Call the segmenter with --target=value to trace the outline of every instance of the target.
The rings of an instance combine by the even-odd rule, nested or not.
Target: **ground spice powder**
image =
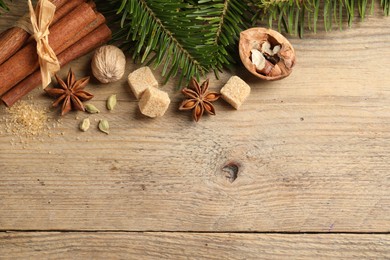
[[[6,114],[3,118],[3,121],[5,121],[5,131],[12,134],[16,135],[20,137],[35,137],[40,135],[48,130],[48,123],[47,110],[43,107],[37,105],[26,101],[20,101],[10,108],[6,108]]]

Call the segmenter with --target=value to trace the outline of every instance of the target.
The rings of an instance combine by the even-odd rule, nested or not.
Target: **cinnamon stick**
[[[62,67],[69,63],[71,61],[83,56],[106,42],[111,38],[111,32],[109,28],[104,24],[99,27],[90,33],[81,40],[74,44],[59,55],[58,58]],[[4,95],[1,98],[5,105],[9,107],[26,95],[35,88],[40,85],[42,81],[41,78],[40,71],[38,70],[32,74],[10,90]]]
[[[2,48],[0,48],[0,65],[20,49],[25,43],[29,38],[30,35],[24,30],[18,27],[12,27],[5,31],[0,39],[0,46],[2,46]]]
[[[3,37],[3,36],[10,28],[0,33],[0,38]]]
[[[58,21],[60,20],[73,10],[87,0],[69,0],[59,8],[57,7],[56,11],[53,18],[52,25],[53,25]]]
[[[0,65],[4,62],[19,50],[26,43],[30,36],[26,31],[18,27],[12,27],[0,34]],[[57,10],[54,16],[52,24],[53,24],[62,18],[77,6],[81,4],[81,3],[86,1],[75,0],[71,1],[63,0],[52,0],[51,2],[56,6]]]
[[[57,49],[56,54],[60,54],[61,53],[74,43],[75,43],[80,40],[87,35],[92,31],[104,23],[105,23],[106,20],[104,16],[100,13],[96,13],[96,19],[94,20],[75,34],[73,36],[70,41],[71,41],[71,43],[64,41],[63,45],[62,45]]]
[[[55,8],[60,8],[62,6],[67,2],[70,0],[51,0],[51,2],[57,7]]]
[[[82,29],[86,27],[97,19],[97,15],[91,7],[88,4],[84,3],[55,24],[52,28],[49,37],[49,44],[57,55],[72,45],[80,39],[79,37],[83,31]],[[4,63],[0,67],[0,96],[7,92],[10,89],[19,82],[35,71],[38,67],[38,57],[36,47],[36,43],[32,42],[20,50]]]

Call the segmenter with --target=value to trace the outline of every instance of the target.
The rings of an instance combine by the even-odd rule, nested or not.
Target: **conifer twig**
[[[341,30],[346,22],[350,27],[357,14],[363,22],[368,13],[372,13],[375,3],[380,3],[386,16],[390,14],[390,0],[303,0],[298,1],[294,0],[253,0],[255,5],[259,8],[255,18],[256,19],[268,20],[268,25],[272,28],[274,22],[277,22],[277,27],[280,32],[283,28],[287,33],[294,34],[298,34],[302,37],[304,30],[308,29],[316,32],[318,21],[322,18],[325,30],[330,31],[336,24]]]
[[[168,80],[178,74],[180,75],[179,86],[182,81],[188,82],[193,77],[199,78],[210,71],[214,71],[216,75],[226,66],[234,62],[231,53],[237,42],[239,33],[245,28],[244,14],[248,6],[241,0],[210,0],[194,1],[164,0],[116,0],[102,1],[98,0],[96,4],[107,7],[107,2],[113,6],[122,17],[115,22],[120,28],[113,37],[126,49],[130,47],[134,58],[156,67],[161,66],[163,76]]]
[[[0,0],[0,9],[2,9],[8,11],[9,9],[5,1],[4,0]]]

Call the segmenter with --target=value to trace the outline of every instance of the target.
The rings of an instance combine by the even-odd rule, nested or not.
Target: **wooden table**
[[[100,114],[71,113],[61,118],[56,110],[49,112],[50,119],[60,123],[36,140],[20,143],[18,137],[3,131],[0,137],[0,257],[20,259],[32,258],[127,259],[192,259],[209,258],[213,259],[306,258],[360,258],[382,259],[390,257],[390,20],[377,12],[363,23],[356,21],[351,29],[313,34],[307,33],[304,39],[289,37],[297,52],[298,62],[291,76],[279,82],[260,82],[240,67],[231,73],[241,76],[252,88],[252,94],[239,112],[222,101],[216,103],[217,117],[205,117],[198,123],[191,122],[190,113],[179,112],[177,108],[183,96],[174,89],[175,79],[161,88],[169,92],[172,102],[165,116],[158,119],[149,119],[142,116],[124,78],[116,84],[100,85],[93,80],[88,88],[97,97],[91,102],[103,110]],[[26,9],[24,1],[13,1],[10,13],[0,17],[1,31],[12,24]],[[89,75],[91,54],[70,64],[78,77]],[[52,100],[37,89],[27,101],[49,107]],[[118,107],[110,113],[104,109],[106,97],[115,93],[118,97]],[[111,126],[110,135],[101,134],[96,128],[97,120],[103,118],[109,120]],[[231,75],[225,72],[218,81],[210,74],[212,89],[219,90]],[[93,128],[84,134],[78,130],[79,120],[90,116]],[[126,75],[140,66],[128,59]],[[61,69],[60,75],[65,76],[69,67]],[[2,107],[0,119],[8,114]],[[158,69],[154,74],[162,82]]]

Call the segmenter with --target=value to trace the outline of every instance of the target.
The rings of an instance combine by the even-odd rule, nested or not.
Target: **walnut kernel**
[[[291,74],[293,66],[294,66],[296,61],[294,48],[285,37],[276,31],[270,29],[260,28],[251,28],[240,33],[239,51],[240,57],[244,65],[253,75],[266,80],[276,80],[284,78]]]

